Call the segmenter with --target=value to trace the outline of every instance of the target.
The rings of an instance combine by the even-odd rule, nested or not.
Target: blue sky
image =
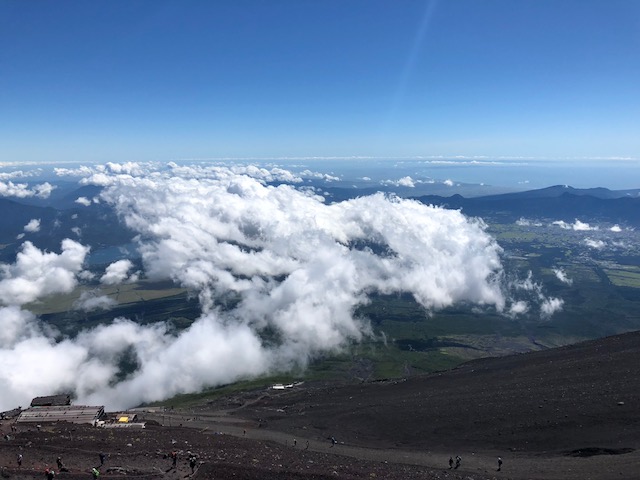
[[[443,0],[435,1],[389,0],[65,1],[0,1],[0,161],[117,161],[217,157],[345,156],[482,155],[493,157],[640,157],[640,2],[633,0]]]

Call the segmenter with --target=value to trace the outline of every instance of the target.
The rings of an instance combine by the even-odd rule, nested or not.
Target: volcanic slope
[[[637,412],[640,396],[640,376],[636,373],[640,360],[640,332],[633,332],[560,348],[505,357],[482,359],[466,363],[453,370],[432,375],[346,386],[305,386],[280,394],[265,396],[259,401],[238,411],[237,415],[257,421],[261,419],[270,430],[277,430],[301,437],[324,439],[334,436],[346,444],[388,449],[444,451],[455,449],[567,454],[624,453],[640,447],[640,417]]]

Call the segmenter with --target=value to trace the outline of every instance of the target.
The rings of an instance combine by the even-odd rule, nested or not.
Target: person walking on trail
[[[197,456],[194,454],[192,454],[189,458],[189,465],[191,469],[191,473],[193,476],[197,463]]]
[[[498,466],[497,471],[501,471],[501,467],[503,462],[501,457],[499,456],[497,459]]]
[[[93,467],[91,471],[92,475],[94,480],[97,480],[100,474],[99,470],[97,468]]]
[[[45,471],[45,475],[47,479],[48,480],[54,480],[55,476],[55,472],[53,469],[47,468]]]
[[[99,452],[100,466],[103,466],[106,458],[106,454],[102,452],[100,454]]]
[[[452,469],[453,467],[454,462],[453,457],[450,456],[449,460],[448,464],[449,462],[449,469]]]
[[[17,462],[19,468],[22,464],[23,455],[21,454],[17,454],[16,460]]]
[[[337,444],[337,441],[333,435],[331,438],[331,446],[330,448]]]
[[[461,463],[461,457],[458,455],[456,455],[455,462],[455,469],[459,468],[459,467]]]
[[[172,466],[173,468],[177,468],[177,453],[176,451],[172,451],[170,455],[170,456],[172,460]]]
[[[61,457],[62,456],[58,456],[56,460],[57,465],[60,471],[63,467],[63,463]]]

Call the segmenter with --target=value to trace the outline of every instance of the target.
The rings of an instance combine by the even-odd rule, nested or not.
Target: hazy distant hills
[[[521,199],[556,198],[568,194],[578,196],[588,196],[601,199],[634,198],[640,198],[640,189],[626,190],[610,190],[606,188],[600,187],[584,189],[579,189],[564,185],[557,185],[541,189],[531,190],[522,192],[508,193],[497,195],[484,196],[482,200],[503,199]]]
[[[105,204],[92,204],[88,206],[79,205],[74,201],[81,196],[91,198],[100,191],[96,187],[90,186],[72,191],[47,202],[53,204],[50,206],[34,205],[35,201],[30,199],[31,205],[26,201],[0,198],[0,261],[11,263],[24,241],[30,241],[39,248],[51,251],[59,251],[61,241],[67,237],[90,246],[94,249],[106,246],[117,246],[130,242],[134,234],[124,226],[113,209]],[[34,229],[24,229],[33,220],[38,221],[38,227]]]
[[[471,198],[467,198],[457,195],[446,197],[434,195],[421,196],[417,198],[420,202],[452,209],[460,209],[467,215],[479,217],[487,217],[497,221],[510,222],[519,219],[520,217],[572,221],[578,218],[584,221],[593,220],[632,226],[640,226],[640,190],[611,191],[605,188],[579,189],[563,186],[553,186],[543,189]]]

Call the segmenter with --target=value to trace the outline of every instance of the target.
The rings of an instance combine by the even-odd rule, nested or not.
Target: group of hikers
[[[460,467],[462,459],[459,455],[455,455],[455,464],[454,462],[454,458],[450,455],[449,462],[449,469],[456,469]],[[501,469],[503,462],[502,458],[499,455],[497,458],[497,464],[498,466],[497,471],[501,471]]]
[[[450,456],[449,461],[449,469],[456,468],[454,469],[456,469],[460,467],[462,459],[461,458],[459,455],[456,455],[455,458],[455,467],[454,466],[454,461],[453,457]]]
[[[196,465],[197,467],[198,458],[196,454],[189,451],[187,452],[189,465],[191,469],[191,474],[194,474]],[[170,452],[169,456],[172,461],[172,465],[171,469],[177,469],[177,464],[178,454],[176,450]]]
[[[100,465],[91,469],[91,472],[94,480],[97,480],[100,474],[99,467],[103,466],[105,462],[106,458],[106,454],[101,452],[99,455]],[[56,465],[58,469],[58,472],[71,472],[64,463],[61,456],[56,457]],[[50,467],[47,467],[44,472],[44,474],[47,480],[54,480],[56,475],[56,470]],[[23,455],[18,453],[16,460],[19,467],[23,466],[22,465]]]
[[[106,454],[101,452],[99,455],[100,465],[91,469],[92,477],[93,475],[94,480],[98,479],[100,473],[99,468],[103,466],[107,457]],[[65,465],[63,461],[61,456],[56,457],[56,465],[58,469],[58,473],[63,472],[70,472],[69,468]],[[56,470],[51,467],[47,467],[44,472],[44,474],[47,480],[54,480],[56,475]],[[19,468],[22,466],[23,459],[23,455],[19,452],[16,456],[16,462]]]
[[[100,468],[104,465],[107,455],[101,452],[99,455],[100,464],[90,470],[94,480],[98,479],[100,475]],[[191,474],[194,474],[198,461],[198,456],[194,453],[188,451],[188,460],[191,470]],[[56,465],[59,473],[62,472],[71,472],[64,463],[61,456],[56,457]],[[56,475],[56,470],[51,467],[47,467],[44,472],[44,474],[47,480],[54,480]],[[175,451],[170,452],[169,457],[172,461],[172,469],[177,469],[178,452],[174,450]],[[17,453],[16,460],[18,467],[22,467],[23,457],[22,453]]]

